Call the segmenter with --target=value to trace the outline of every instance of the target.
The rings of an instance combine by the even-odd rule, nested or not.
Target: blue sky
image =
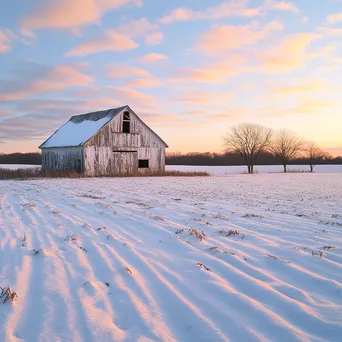
[[[266,0],[244,1],[201,0],[195,1],[115,0],[44,0],[24,1],[14,0],[2,6],[6,9],[0,12],[0,152],[35,151],[41,142],[72,115],[128,104],[169,143],[171,151],[222,151],[222,137],[230,126],[244,122],[254,122],[276,129],[283,128],[293,130],[307,140],[313,140],[334,154],[342,148],[342,107],[340,98],[342,69],[342,4],[341,0],[291,1]]]

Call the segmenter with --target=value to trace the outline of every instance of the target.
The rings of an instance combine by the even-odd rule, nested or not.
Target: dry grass
[[[175,177],[205,177],[210,176],[210,173],[203,171],[199,172],[191,171],[193,172],[173,171],[166,171],[162,173],[161,172],[160,176]]]
[[[183,233],[186,232],[187,232],[189,236],[193,236],[200,241],[203,241],[207,236],[202,230],[195,228],[180,228],[174,233],[178,235]]]
[[[1,167],[0,172],[0,180],[15,179],[20,179],[24,180],[27,179],[38,178],[39,177],[41,172],[39,168],[25,169],[19,169],[15,170],[9,169],[2,169]]]
[[[60,171],[44,171],[37,167],[38,168],[20,169],[15,170],[9,169],[0,169],[0,180],[7,180],[11,179],[20,180],[34,179],[47,178],[89,178],[85,174],[70,170]],[[137,173],[128,175],[116,176],[105,176],[107,177],[201,177],[210,176],[209,172],[193,172],[171,171],[166,171],[162,172],[151,172]],[[98,177],[104,177],[103,175]]]
[[[197,267],[198,266],[201,268],[205,269],[206,271],[210,271],[210,268],[209,268],[205,265],[202,263],[197,263]]]
[[[1,292],[0,293],[0,298],[4,298],[3,302],[4,304],[9,300],[12,304],[16,297],[18,297],[16,292],[11,289],[12,288],[8,286],[4,288],[0,287]]]
[[[236,236],[240,235],[240,232],[237,230],[232,229],[228,230],[225,230],[223,229],[218,231],[219,234],[227,237],[230,236]]]

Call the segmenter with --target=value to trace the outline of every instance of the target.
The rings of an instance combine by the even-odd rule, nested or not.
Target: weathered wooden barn
[[[147,126],[129,106],[128,106],[74,116],[41,145],[39,147],[42,152],[42,170],[75,170],[89,176],[116,176],[142,173],[146,172],[157,173],[165,170],[165,150],[168,146],[152,129]]]

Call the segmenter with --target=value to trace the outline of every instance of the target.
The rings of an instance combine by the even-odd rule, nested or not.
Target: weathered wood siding
[[[123,120],[124,110],[87,142],[84,148],[84,157],[85,173],[90,176],[121,175],[149,172],[159,172],[165,170],[165,145],[134,113],[130,111],[130,133],[122,133]],[[138,169],[138,159],[149,159],[149,169]]]
[[[78,172],[84,172],[84,164],[83,147],[70,147],[68,148],[46,148],[42,149],[42,166],[43,170],[74,170]]]

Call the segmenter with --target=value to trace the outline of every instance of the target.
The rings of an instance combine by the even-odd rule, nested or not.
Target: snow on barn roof
[[[104,126],[128,106],[121,107],[79,115],[72,116],[69,121],[62,126],[49,138],[38,148],[66,147],[75,147],[82,146]]]

